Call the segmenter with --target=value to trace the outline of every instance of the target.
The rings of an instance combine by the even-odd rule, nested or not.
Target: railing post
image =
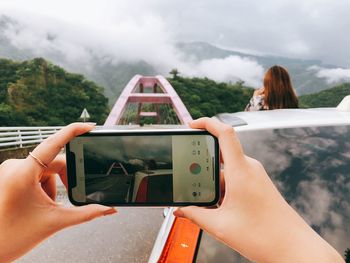
[[[17,130],[18,134],[20,147],[21,149],[23,146],[22,141],[22,137],[21,130],[19,129]]]
[[[39,131],[38,129],[39,133],[40,142],[41,141],[43,141],[42,132],[41,134],[41,129],[39,127]]]

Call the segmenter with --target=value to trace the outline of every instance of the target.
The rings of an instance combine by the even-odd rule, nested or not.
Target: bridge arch
[[[137,111],[133,124],[140,124],[142,118],[147,117],[155,118],[155,122],[158,124],[167,124],[162,122],[159,111],[159,105],[169,105],[170,107],[176,114],[179,124],[185,124],[192,120],[191,116],[181,99],[168,81],[162,75],[152,76],[135,75],[129,82],[124,89],[114,105],[103,126],[109,126],[127,124],[123,118],[130,104],[137,104]],[[143,104],[153,105],[154,111],[143,111]]]

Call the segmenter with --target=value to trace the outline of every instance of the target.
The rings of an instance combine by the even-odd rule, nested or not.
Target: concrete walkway
[[[122,263],[127,262],[147,262],[157,234],[163,221],[163,208],[118,208],[118,214],[106,217],[61,231],[50,238],[20,259],[16,261],[23,263],[72,262],[76,263],[103,262],[118,262]],[[63,203],[69,205],[69,202],[64,194],[63,199]]]

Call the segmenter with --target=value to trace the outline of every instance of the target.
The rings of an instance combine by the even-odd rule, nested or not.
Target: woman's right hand
[[[244,155],[242,148],[233,128],[214,119],[202,118],[190,123],[191,128],[205,129],[218,138],[224,163],[224,169],[225,195],[219,207],[215,209],[202,208],[194,206],[180,208],[174,212],[175,216],[187,218],[209,233],[252,261],[263,262],[343,262],[341,256],[306,223],[284,199],[274,185],[261,164],[256,160]]]
[[[45,140],[33,150],[33,154],[25,159],[11,160],[7,160],[0,165],[0,262],[10,262],[16,259],[37,245],[51,235],[64,228],[86,222],[99,217],[116,213],[115,209],[110,207],[94,204],[78,207],[66,207],[55,202],[56,192],[56,173],[60,176],[64,184],[67,185],[65,157],[58,155],[64,145],[76,136],[92,130],[94,126],[82,123],[75,123],[67,126]],[[41,162],[48,167],[44,168]]]
[[[256,89],[253,94],[253,96],[256,96],[254,97],[259,96],[263,96],[264,94],[264,87],[258,89]]]

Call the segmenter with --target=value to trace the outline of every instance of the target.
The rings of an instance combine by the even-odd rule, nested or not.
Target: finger
[[[80,123],[73,123],[61,129],[61,130],[50,136],[46,139],[33,150],[33,155],[35,156],[45,164],[47,165],[51,163],[51,162],[57,155],[66,144],[75,137],[82,134],[92,130],[94,125],[90,124]],[[42,172],[42,167],[32,158],[28,157],[27,160],[33,165],[37,166]]]
[[[222,169],[220,172],[220,196],[219,205],[221,205],[225,196],[226,188],[224,176],[224,172]]]
[[[95,204],[91,204],[89,205],[77,207],[59,207],[58,209],[60,221],[60,225],[59,227],[60,229],[71,226],[90,221],[96,218],[117,213],[117,210],[114,208]]]
[[[215,221],[216,215],[215,217],[216,209],[211,209],[203,208],[195,206],[189,206],[187,207],[181,207],[174,211],[174,216],[182,218],[186,218],[188,219],[197,225],[201,228],[209,232],[215,228],[215,224],[218,224]]]
[[[64,154],[60,154],[49,164],[48,168],[42,176],[40,180],[40,181],[45,180],[45,176],[48,175],[50,176],[50,174],[57,174],[59,175],[62,182],[65,186],[67,189],[67,181],[66,162],[66,158]]]
[[[215,137],[219,137],[220,131],[226,128],[226,124],[223,123],[217,120],[206,117],[203,117],[190,122],[189,125],[192,128],[201,129],[205,129],[215,136]]]
[[[41,186],[42,188],[49,197],[53,200],[57,199],[56,198],[57,189],[56,188],[56,179],[55,174],[48,174],[45,176],[45,180],[42,180],[41,182]]]
[[[220,165],[224,165],[224,162],[223,157],[221,151],[220,149],[219,154]]]
[[[230,166],[235,166],[242,164],[244,161],[244,156],[242,148],[234,130],[232,127],[217,120],[217,119],[207,118],[201,118],[191,122],[189,127],[194,128],[205,129],[212,134],[218,138],[222,155],[223,162]],[[230,162],[228,162],[224,161],[229,158],[230,158]],[[235,168],[231,167],[229,168]]]
[[[60,175],[61,179],[65,179],[65,182],[67,182],[66,177],[66,164],[65,155],[61,154],[60,154],[50,163],[48,167],[45,171],[41,176],[39,180],[41,184],[41,186],[48,196],[53,200],[55,200],[57,191],[56,186],[56,174]]]
[[[39,145],[33,150],[34,155],[46,164],[49,164],[57,155],[66,144],[75,137],[82,134],[92,130],[95,125],[80,123],[73,123],[68,125],[46,139]]]
[[[54,173],[58,174],[63,170],[66,168],[66,159],[65,154],[58,154],[53,161],[49,164],[47,169],[45,170],[50,173]]]

